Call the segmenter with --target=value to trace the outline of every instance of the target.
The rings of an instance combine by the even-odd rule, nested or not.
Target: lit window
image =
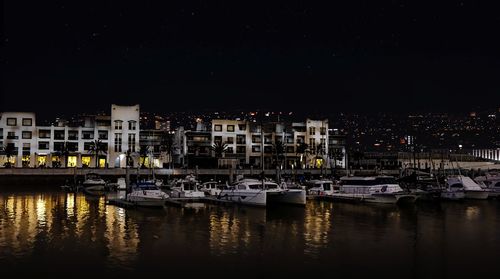
[[[227,131],[230,132],[234,132],[235,127],[233,126],[235,125],[227,125]]]
[[[76,167],[77,163],[77,156],[68,156],[67,168],[68,167]]]
[[[222,125],[214,125],[214,131],[222,131]]]
[[[30,131],[23,131],[22,134],[22,138],[25,139],[31,139],[32,137],[32,132]]]
[[[7,118],[7,126],[16,126],[17,124],[17,119],[15,118]]]
[[[32,119],[30,118],[23,118],[22,121],[22,125],[25,126],[32,126]]]

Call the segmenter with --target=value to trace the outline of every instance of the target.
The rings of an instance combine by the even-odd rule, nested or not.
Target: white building
[[[15,167],[57,167],[61,166],[74,167],[118,167],[125,167],[125,152],[130,149],[136,158],[139,145],[139,105],[131,106],[125,106],[111,105],[111,116],[102,116],[86,117],[83,125],[76,127],[66,125],[36,126],[35,113],[7,112],[0,114],[0,146],[3,151],[0,155],[0,168],[8,161]],[[90,150],[98,140],[103,151],[96,154]]]
[[[227,148],[223,155],[222,161],[225,162],[234,159],[238,160],[240,165],[250,165],[256,167],[261,167],[262,157],[264,161],[265,168],[270,168],[278,165],[282,168],[315,168],[324,167],[328,152],[328,120],[314,120],[308,119],[304,122],[287,124],[281,123],[265,123],[261,125],[257,123],[243,120],[231,120],[217,119],[212,121],[212,145],[218,142],[227,145]],[[283,150],[282,154],[278,157],[274,149],[281,143]]]

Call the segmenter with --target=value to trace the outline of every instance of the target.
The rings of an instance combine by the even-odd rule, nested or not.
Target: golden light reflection
[[[333,209],[333,203],[309,203],[306,208],[306,214],[304,222],[304,239],[305,241],[304,254],[315,258],[319,256],[320,249],[324,247],[328,244],[329,240],[328,236],[332,226],[331,221]]]
[[[37,194],[0,195],[0,247],[8,247],[8,254],[14,257],[31,255],[37,247],[60,245],[64,243],[72,243],[98,250],[107,250],[107,260],[115,264],[124,265],[135,259],[140,240],[139,227],[134,221],[127,217],[126,209],[106,205],[104,196],[96,199],[88,198],[83,193],[45,193]],[[57,219],[65,215],[64,220]],[[62,215],[57,213],[63,211]]]

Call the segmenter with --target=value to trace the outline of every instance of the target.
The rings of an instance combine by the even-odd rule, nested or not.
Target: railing
[[[7,139],[16,139],[17,141],[18,137],[19,136],[9,136],[8,134]]]

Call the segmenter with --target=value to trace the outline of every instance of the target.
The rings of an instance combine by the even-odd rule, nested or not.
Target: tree
[[[164,133],[163,133],[161,137],[160,148],[161,152],[163,152],[167,154],[169,159],[169,168],[173,167],[172,166],[172,157],[174,149],[174,145],[173,138],[174,137],[166,132]]]
[[[282,161],[283,160],[286,147],[284,143],[278,140],[277,139],[273,145],[273,151],[277,165],[281,165]]]
[[[221,141],[217,141],[211,146],[211,150],[215,153],[215,157],[219,158],[223,157],[224,153],[227,151],[228,147],[229,146],[225,143],[219,142]]]
[[[344,153],[341,149],[337,148],[331,148],[329,151],[329,156],[332,160],[333,158],[333,167],[336,172],[337,166],[337,161],[339,161],[343,160],[345,154]]]
[[[301,156],[301,159],[300,162],[302,166],[303,157],[306,157],[306,166],[307,164],[307,156],[310,152],[308,144],[307,144],[303,142],[299,143],[296,150],[296,154]]]
[[[141,145],[143,146],[140,146],[139,154],[141,159],[142,159],[141,168],[145,168],[145,160],[148,156],[150,152],[150,147],[146,145]]]
[[[11,157],[15,155],[16,151],[14,145],[15,144],[6,144],[2,149],[2,154],[3,152],[7,159],[7,162],[4,163],[4,166],[7,168],[11,168],[12,166],[11,162],[10,161]]]
[[[69,143],[67,142],[63,142],[59,150],[55,150],[57,151],[55,152],[57,156],[65,158],[64,159],[64,165],[66,168],[68,163],[68,159],[70,152]],[[62,165],[61,158],[59,158],[59,164]]]
[[[107,154],[107,150],[106,146],[100,139],[92,141],[89,148],[89,154],[95,155],[95,167],[98,168],[99,164],[99,155],[103,154]]]

